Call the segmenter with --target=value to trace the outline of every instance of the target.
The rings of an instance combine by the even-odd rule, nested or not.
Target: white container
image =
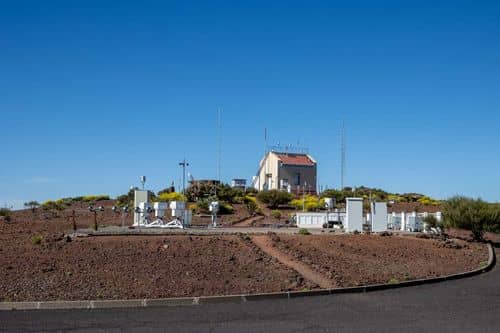
[[[316,213],[302,212],[298,212],[300,213],[296,213],[296,223],[298,228],[316,228],[316,229],[325,227],[323,226],[328,223],[328,214],[326,213]]]

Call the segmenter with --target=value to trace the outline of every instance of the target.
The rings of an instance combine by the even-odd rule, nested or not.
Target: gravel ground
[[[309,265],[314,269],[328,277],[339,287],[344,287],[393,282],[441,276],[477,269],[488,260],[488,254],[487,247],[483,244],[465,242],[460,240],[444,241],[405,236],[354,235],[330,236],[314,235],[306,236],[281,234],[272,236],[275,246],[282,251]]]

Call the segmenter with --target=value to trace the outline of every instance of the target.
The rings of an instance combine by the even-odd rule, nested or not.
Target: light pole
[[[305,193],[307,185],[307,182],[305,182],[303,186],[303,212],[307,211],[306,210],[305,203]]]
[[[179,163],[179,166],[182,166],[183,170],[183,193],[185,196],[185,185],[186,171],[186,167],[189,166],[189,163],[185,161],[187,160],[184,158],[182,162]]]

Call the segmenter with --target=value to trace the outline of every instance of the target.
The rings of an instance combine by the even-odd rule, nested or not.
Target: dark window
[[[301,177],[300,173],[296,173],[294,178],[294,182],[295,184],[293,185],[299,186],[301,183]]]

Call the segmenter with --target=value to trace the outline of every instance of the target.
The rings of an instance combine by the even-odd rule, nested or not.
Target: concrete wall
[[[308,183],[307,184],[306,192],[309,191],[313,193],[317,192],[316,191],[317,175],[317,166],[297,166],[282,165],[279,167],[279,171],[278,178],[280,183],[282,180],[287,179],[290,185],[292,193],[296,193],[298,192],[302,193],[304,184]],[[300,184],[297,186],[295,183],[296,173],[300,173]]]

